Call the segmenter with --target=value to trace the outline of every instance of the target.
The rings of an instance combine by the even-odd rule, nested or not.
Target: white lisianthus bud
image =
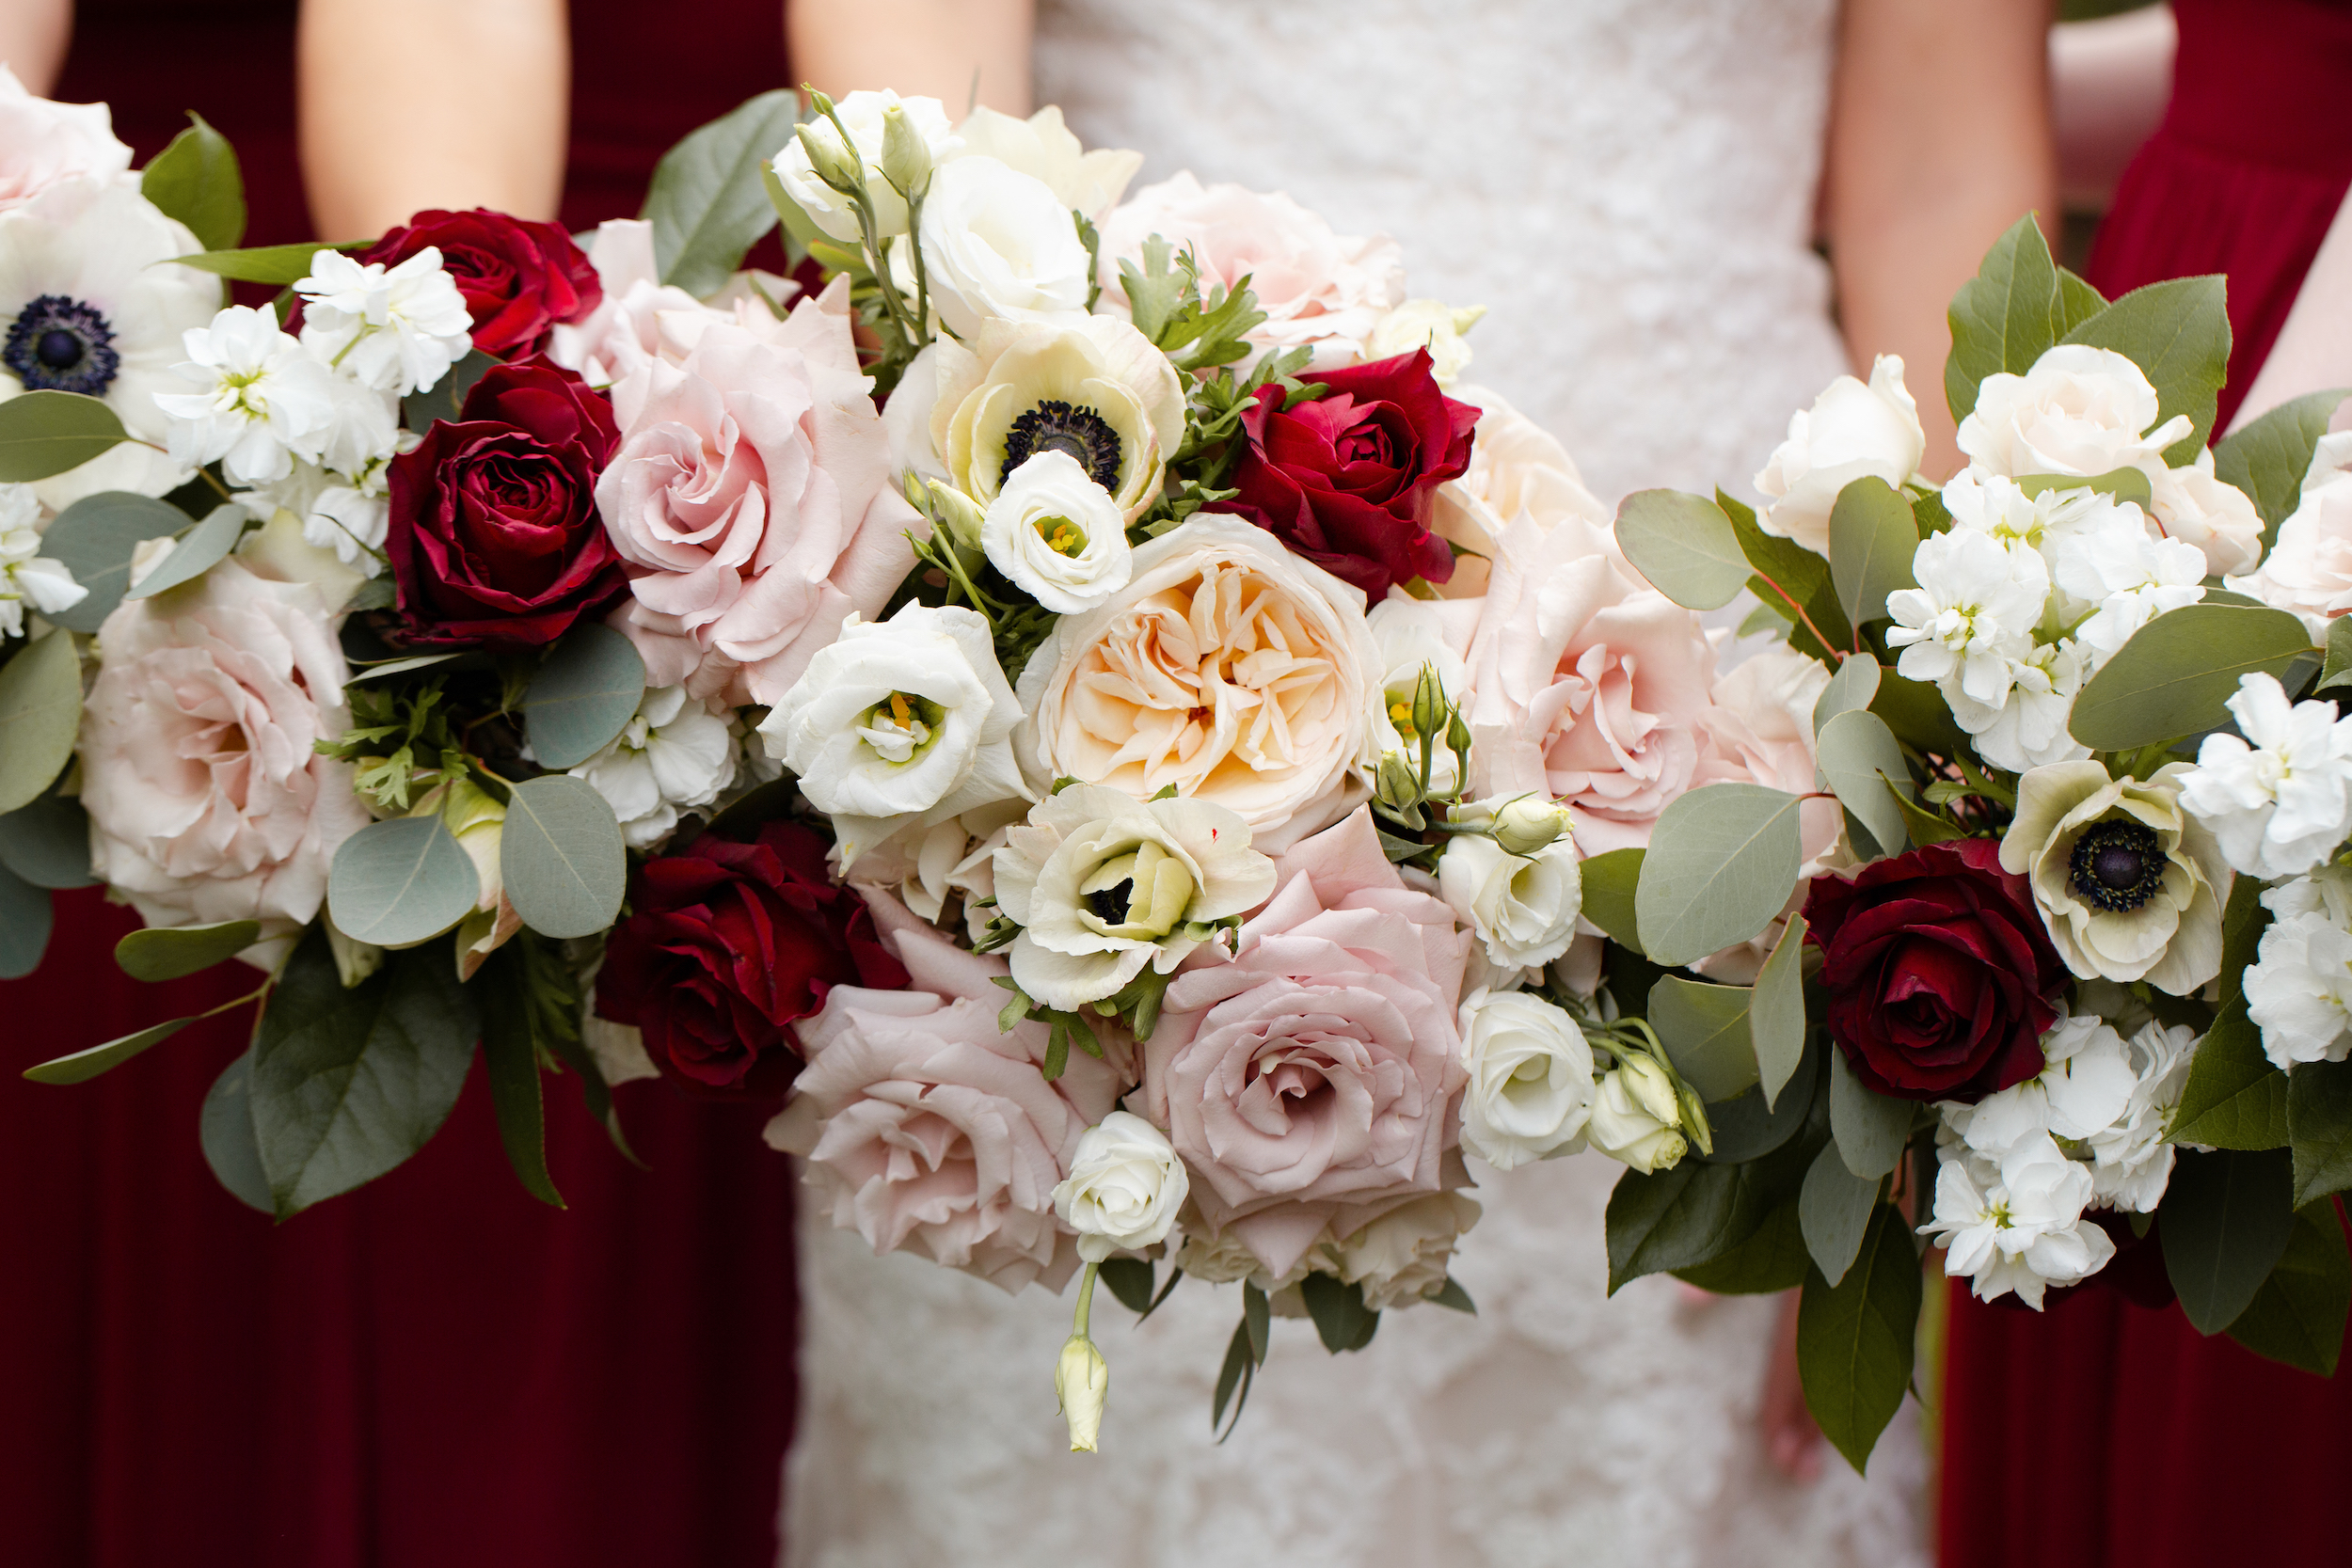
[[[893,102],[882,112],[882,169],[886,179],[900,192],[910,197],[919,197],[934,165],[925,135],[913,124],[903,103]]]
[[[1595,1099],[1594,1054],[1574,1019],[1562,1008],[1524,991],[1491,992],[1482,987],[1464,1002],[1459,1012],[1464,1058],[1470,1078],[1463,1102],[1461,1136],[1463,1146],[1501,1170],[1580,1149]]]
[[[844,147],[837,132],[834,131],[829,121],[819,119],[801,123],[795,129],[795,137],[816,177],[833,189],[847,194],[857,190],[861,183],[862,170]]]
[[[1115,499],[1065,451],[1046,449],[1024,462],[987,508],[980,531],[981,548],[1000,572],[1046,609],[1061,615],[1094,610],[1129,582],[1133,563],[1122,514]]]
[[[470,979],[491,952],[512,938],[521,928],[521,919],[508,899],[503,887],[501,857],[505,807],[468,779],[453,782],[440,807],[444,822],[474,864],[479,884],[476,908],[458,924],[455,943],[455,960],[460,982]]]
[[[1662,1069],[1644,1055],[1632,1054],[1602,1078],[1586,1130],[1592,1148],[1645,1174],[1677,1164],[1687,1148],[1674,1086]]]
[[[1167,1136],[1143,1117],[1115,1110],[1082,1135],[1068,1177],[1053,1190],[1056,1213],[1077,1233],[1078,1255],[1087,1262],[1100,1262],[1117,1251],[1142,1249],[1165,1240],[1189,1191],[1188,1172]]]
[[[1570,814],[1563,804],[1532,794],[1510,800],[1495,816],[1494,835],[1497,843],[1509,854],[1524,857],[1532,856],[1571,832]]]
[[[1056,1386],[1060,1408],[1070,1425],[1071,1451],[1097,1452],[1100,1428],[1107,1393],[1107,1362],[1089,1338],[1075,1332],[1065,1342],[1056,1368]]]
[[[982,550],[983,530],[986,515],[977,503],[960,490],[935,478],[926,482],[935,515],[947,529],[955,544],[961,547],[973,550]]]

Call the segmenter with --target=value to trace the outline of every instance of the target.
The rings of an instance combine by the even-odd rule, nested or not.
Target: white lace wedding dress
[[[1861,1480],[1832,1453],[1818,1485],[1789,1484],[1766,1461],[1754,1423],[1774,1302],[1748,1297],[1692,1304],[1664,1276],[1604,1296],[1603,1211],[1620,1166],[1587,1154],[1499,1175],[1473,1162],[1485,1210],[1454,1271],[1478,1304],[1474,1319],[1430,1306],[1388,1314],[1366,1352],[1328,1356],[1308,1323],[1276,1320],[1272,1355],[1230,1443],[1211,1438],[1210,1393],[1241,1306],[1239,1289],[1186,1283],[1147,1324],[1098,1293],[1095,1332],[1112,1369],[1102,1453],[1068,1454],[1051,1382],[1071,1304],[1033,1291],[1017,1297],[910,1257],[875,1258],[811,1204],[802,1210],[803,1409],[786,1487],[788,1568],[1116,1564],[1122,1568],[1454,1568],[1458,1565],[1923,1565],[1928,1561],[1918,1433],[1907,1408]],[[1843,367],[1822,264],[1807,247],[1827,104],[1835,0],[1039,0],[1038,102],[1060,103],[1087,143],[1145,150],[1145,182],[1177,171],[1289,192],[1347,233],[1387,230],[1404,243],[1413,294],[1490,306],[1470,374],[1562,436],[1604,501],[1638,486],[1739,484],[1758,468],[1797,408]]]

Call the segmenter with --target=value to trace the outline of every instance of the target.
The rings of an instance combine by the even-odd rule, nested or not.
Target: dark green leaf
[[[1610,938],[1636,953],[1641,953],[1635,912],[1635,894],[1645,851],[1637,846],[1594,855],[1581,863],[1583,917],[1602,929]]]
[[[2322,670],[2314,689],[2314,696],[2344,686],[2352,686],[2352,616],[2341,616],[2330,620]]]
[[[1933,684],[1907,680],[1891,669],[1885,669],[1867,709],[1884,721],[1899,739],[1915,750],[1945,756],[1972,755],[1965,737],[1952,721],[1948,707]]]
[[[327,905],[337,927],[353,939],[389,947],[413,945],[452,928],[477,906],[481,884],[472,861],[437,814],[372,823],[341,845],[331,864]]]
[[[1244,1281],[1244,1323],[1253,1359],[1258,1364],[1263,1364],[1270,1349],[1270,1304],[1266,1295],[1254,1282]]]
[[[115,947],[117,966],[133,978],[151,983],[166,981],[202,971],[230,958],[260,940],[262,931],[259,921],[251,919],[181,927],[147,927],[126,934]]]
[[[66,890],[95,884],[89,863],[89,823],[80,801],[73,797],[49,794],[0,817],[0,865],[37,888]]]
[[[1153,1266],[1149,1260],[1133,1258],[1114,1258],[1103,1260],[1098,1271],[1101,1281],[1122,1305],[1132,1311],[1140,1314],[1148,1310],[1152,1303],[1154,1286]]]
[[[1376,1330],[1379,1314],[1365,1307],[1360,1289],[1326,1273],[1309,1273],[1300,1283],[1301,1295],[1326,1349],[1333,1354],[1361,1349],[1369,1343]]]
[[[477,989],[482,1022],[481,1040],[485,1064],[502,1147],[520,1183],[534,1198],[559,1209],[566,1207],[551,1179],[546,1161],[544,1107],[538,1052],[529,1012],[531,1004],[524,976],[511,963],[495,963],[514,947],[512,942],[494,955],[486,984]]]
[[[601,624],[586,623],[576,627],[556,648],[532,681],[521,705],[533,755],[541,768],[556,772],[585,763],[617,737],[634,715],[646,687],[643,659],[627,638]]]
[[[171,259],[177,263],[234,280],[286,287],[310,275],[314,256],[319,249],[351,250],[371,244],[366,240],[332,245],[303,243],[257,247],[207,250]]]
[[[1981,381],[1997,372],[2023,374],[2057,339],[2060,313],[2071,310],[2080,296],[2062,297],[2058,270],[2033,214],[2028,214],[2012,226],[1987,253],[1976,276],[1960,286],[1947,313],[1953,344],[1944,371],[1947,401],[1955,422],[1973,413]]]
[[[2161,1236],[2167,1273],[2192,1326],[2207,1337],[2228,1328],[2251,1301],[2282,1256],[2295,1226],[2292,1161],[2284,1149],[2253,1152],[2222,1149],[2209,1154],[2180,1150],[2161,1211]]]
[[[1216,1383],[1213,1400],[1212,1429],[1214,1433],[1223,1419],[1226,1407],[1237,1389],[1241,1391],[1243,1403],[1246,1404],[1248,1384],[1253,1369],[1247,1322],[1237,1324]],[[1238,1422],[1242,1405],[1234,1406],[1234,1421]]]
[[[1876,1209],[1883,1180],[1853,1176],[1834,1146],[1825,1146],[1809,1169],[1800,1197],[1801,1228],[1810,1259],[1832,1287],[1841,1281],[1857,1256]]]
[[[267,1215],[276,1212],[268,1180],[262,1165],[251,1109],[250,1076],[252,1053],[250,1049],[230,1062],[216,1080],[202,1104],[199,1137],[206,1161],[222,1186],[240,1201]]]
[[[2229,1335],[2254,1353],[2326,1378],[2334,1375],[2344,1340],[2348,1309],[2352,1309],[2352,1259],[2348,1259],[2344,1231],[2332,1203],[2318,1203],[2298,1211],[2285,1251],[2254,1298],[2230,1326]]]
[[[1834,1287],[1817,1267],[1807,1272],[1796,1331],[1799,1370],[1808,1407],[1825,1435],[1860,1473],[1879,1436],[1900,1404],[1912,1376],[1917,1317],[1923,1297],[1921,1273],[1904,1218],[1893,1206],[1881,1206],[1873,1216],[1853,1264]]]
[[[2294,1198],[2298,1209],[2352,1186],[2352,1064],[2323,1061],[2299,1064],[2287,1077],[2287,1118],[2294,1169]]]
[[[1794,885],[1802,856],[1796,796],[1755,784],[1717,784],[1688,791],[1665,808],[1654,829],[1636,890],[1637,919],[1645,951],[1661,965],[1678,967],[1756,936],[1782,911]]]
[[[1802,1053],[1796,1071],[1784,1087],[1775,1106],[1768,1106],[1759,1089],[1705,1105],[1712,1134],[1712,1150],[1689,1156],[1712,1164],[1738,1164],[1757,1159],[1785,1146],[1806,1124],[1818,1086],[1823,1053],[1817,1042]]]
[[[2069,331],[2061,341],[2114,350],[2136,362],[2158,393],[2160,421],[2185,413],[2194,423],[2190,435],[2165,451],[2166,463],[2176,466],[2191,463],[2204,447],[2215,422],[2218,391],[2226,378],[2232,341],[2224,277],[2217,275],[2170,279],[2133,290]]]
[[[1648,1021],[1657,1032],[1677,1073],[1707,1101],[1728,1100],[1756,1085],[1757,1061],[1750,1037],[1748,1011],[1751,991],[1746,988],[1703,983],[1667,974],[1652,988],[1648,1002]]]
[[[405,395],[401,401],[401,415],[405,427],[421,435],[428,431],[435,420],[454,422],[460,419],[465,398],[481,376],[501,361],[478,349],[469,349],[437,384]]]
[[[88,593],[79,603],[49,619],[69,629],[93,635],[123,597],[134,552],[146,540],[171,536],[189,527],[190,517],[178,508],[151,498],[129,492],[110,491],[88,496],[68,506],[54,521],[44,538],[43,552],[60,561]]]
[[[0,812],[12,813],[42,797],[71,760],[82,707],[81,669],[71,635],[55,629],[18,650],[0,670]]]
[[[1916,586],[1911,564],[1919,541],[1912,508],[1895,489],[1874,476],[1864,476],[1846,484],[1838,495],[1830,518],[1830,561],[1841,609],[1851,626],[1885,617],[1888,594]]]
[[[2216,476],[2248,495],[2264,522],[2263,544],[2265,555],[2275,542],[2279,525],[2298,507],[2302,486],[2320,436],[2326,434],[2336,408],[2349,393],[2343,388],[2308,393],[2273,408],[2213,444]]]
[[[2231,721],[2223,703],[2236,692],[2242,674],[2258,672],[2278,675],[2312,646],[2300,620],[2282,610],[2196,603],[2159,615],[2141,627],[2082,689],[2071,712],[2070,730],[2076,740],[2097,751],[2128,751],[2220,727]]]
[[[1467,1291],[1457,1281],[1448,1276],[1438,1292],[1423,1299],[1432,1304],[1476,1316],[1475,1304]]]
[[[167,1039],[198,1020],[194,1015],[165,1022],[85,1050],[45,1061],[24,1070],[24,1077],[31,1082],[57,1085],[79,1084],[93,1079]]]
[[[1750,1238],[1710,1261],[1672,1271],[1676,1278],[1719,1295],[1775,1293],[1803,1286],[1809,1262],[1802,1232],[1798,1201],[1791,1199],[1775,1206]]]
[[[526,925],[545,935],[564,939],[591,936],[610,927],[620,911],[627,882],[626,845],[610,803],[586,781],[557,773],[524,782],[513,790],[501,839],[501,866],[507,897]]]
[[[694,130],[665,153],[655,169],[642,214],[651,225],[660,277],[700,299],[722,289],[748,249],[774,225],[776,215],[764,188],[762,167],[793,135],[798,100],[792,92],[780,89],[759,94],[723,117]]]
[[[1645,1175],[1629,1168],[1615,1185],[1606,1212],[1611,1294],[1632,1279],[1649,1274],[1687,1268],[1715,1259],[1750,1237],[1778,1196],[1762,1164],[1713,1164],[1688,1158],[1676,1166]]]
[[[1729,603],[1746,584],[1753,572],[1725,513],[1708,499],[1668,488],[1634,492],[1622,501],[1613,531],[1620,547],[1637,571],[1670,600],[1692,610],[1708,610]]]
[[[342,987],[323,927],[313,927],[303,938],[267,1005],[257,1034],[251,1076],[254,1129],[278,1218],[371,1180],[412,1156],[440,1128],[462,1088],[481,1028],[472,999],[458,983],[449,948],[439,944],[391,954],[383,968],[355,988]]]
[[[1731,521],[1741,549],[1756,572],[1749,585],[1761,603],[1788,615],[1792,624],[1789,646],[1836,669],[1838,654],[1851,645],[1852,634],[1839,604],[1828,562],[1792,540],[1766,533],[1756,522],[1753,510],[1719,490],[1715,500]],[[1803,619],[1797,615],[1795,606],[1803,609]]]
[[[1873,1180],[1893,1171],[1909,1138],[1915,1107],[1912,1101],[1883,1096],[1863,1084],[1848,1065],[1842,1050],[1829,1052],[1831,1074],[1830,1108],[1833,1135],[1839,1153],[1851,1174]]]
[[[2198,1048],[2169,1132],[2171,1140],[2246,1151],[2284,1148],[2290,1140],[2287,1076],[2270,1063],[2263,1052],[2259,1029],[2249,1021],[2243,997],[2237,997],[2226,1006]]]
[[[33,973],[39,967],[54,927],[53,904],[49,893],[25,881],[0,864],[0,979],[17,979]]]
[[[212,250],[231,249],[242,240],[247,214],[239,163],[229,140],[191,111],[188,125],[141,171],[140,193],[167,216],[185,224],[199,244]]]
[[[0,403],[0,483],[29,483],[71,470],[128,438],[117,414],[99,398],[46,388],[25,393]]]

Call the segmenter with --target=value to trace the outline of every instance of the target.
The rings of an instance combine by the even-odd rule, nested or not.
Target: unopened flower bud
[[[1411,721],[1416,736],[1434,737],[1446,718],[1447,706],[1444,693],[1434,666],[1424,665],[1420,673],[1411,705]]]
[[[1521,857],[1533,855],[1571,832],[1571,820],[1565,806],[1532,794],[1506,802],[1496,816],[1493,832],[1498,844],[1507,852]]]
[[[1375,795],[1382,804],[1399,812],[1418,803],[1421,798],[1417,775],[1413,768],[1400,752],[1389,752],[1381,757],[1376,773]]]
[[[1689,1145],[1680,1129],[1680,1112],[1673,1084],[1660,1066],[1643,1054],[1631,1053],[1601,1079],[1586,1131],[1591,1148],[1645,1174],[1675,1165],[1683,1156]]]
[[[812,170],[827,185],[844,194],[854,194],[864,188],[863,169],[854,155],[843,144],[840,136],[829,120],[804,121],[796,127],[795,135],[809,159]]]
[[[899,103],[892,103],[884,109],[882,148],[881,166],[885,177],[898,190],[912,199],[922,196],[933,166],[930,150]]]
[[[1061,1410],[1068,1421],[1072,1451],[1097,1452],[1100,1427],[1106,1400],[1108,1364],[1089,1338],[1075,1332],[1065,1341],[1056,1369],[1056,1386]]]
[[[985,510],[960,490],[937,479],[927,481],[933,513],[959,546],[974,550],[982,549],[982,531],[986,518]]]
[[[1457,710],[1450,717],[1447,733],[1447,745],[1455,754],[1466,756],[1470,748],[1471,739],[1469,728]]]

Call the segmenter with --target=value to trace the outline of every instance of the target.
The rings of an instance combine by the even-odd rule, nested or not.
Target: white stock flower
[[[156,395],[154,402],[171,420],[169,445],[174,459],[195,467],[219,460],[228,478],[240,484],[260,484],[290,477],[294,457],[315,455],[339,413],[339,393],[330,371],[280,328],[271,310],[231,306],[218,312],[208,326],[187,330],[184,341],[189,361],[176,368],[183,382],[202,388],[192,392]]]
[[[898,830],[946,819],[971,808],[1026,794],[1009,744],[1021,713],[997,662],[987,621],[970,609],[907,605],[887,622],[870,623],[852,613],[759,727],[769,751],[796,774],[808,801],[833,817],[845,865]]]
[[[40,555],[40,504],[29,484],[0,484],[0,636],[18,636],[24,631],[24,605],[28,600],[35,611],[52,616],[80,602],[87,594],[61,562]]]
[[[1167,1135],[1139,1116],[1115,1110],[1081,1135],[1068,1176],[1052,1190],[1055,1212],[1077,1235],[1077,1255],[1086,1261],[1100,1262],[1116,1252],[1139,1250],[1158,1243],[1168,1236],[1190,1191],[1187,1170]]]
[[[2271,880],[2308,872],[2326,861],[2352,832],[2352,718],[2338,720],[2335,703],[2312,701],[2291,705],[2277,677],[2259,673],[2245,674],[2226,705],[2236,721],[2239,734],[2213,733],[2202,741],[2196,767],[2182,779],[2182,804],[2213,832],[2228,863],[2241,873]]]
[[[2014,681],[2013,662],[2029,655],[2032,630],[2041,619],[2048,589],[2047,568],[2037,551],[2005,547],[1989,533],[1957,527],[1921,541],[1914,557],[1914,576],[1919,586],[1889,594],[1887,608],[1896,624],[1886,634],[1889,645],[1902,649],[1897,669],[1905,678],[1933,683],[1987,709],[2004,705]]]
[[[1452,837],[1438,864],[1439,892],[1459,919],[1477,932],[1493,965],[1505,972],[1548,964],[1565,954],[1575,933],[1581,897],[1579,857],[1573,839],[1563,836],[1525,856],[1512,854],[1492,837],[1465,832]]]
[[[986,558],[1014,585],[1057,614],[1078,613],[1096,608],[1129,581],[1133,558],[1120,504],[1064,450],[1049,447],[1027,458],[1010,476],[986,510],[979,536]]]
[[[2074,700],[2090,671],[2074,640],[2033,645],[2010,660],[2010,689],[1999,705],[1980,705],[1948,685],[1943,689],[1957,723],[1972,736],[1979,755],[1993,766],[2014,771],[2089,757],[2090,750],[2074,739],[2067,726]]]
[[[1687,1142],[1680,1129],[1680,1111],[1673,1086],[1661,1068],[1646,1057],[1636,1054],[1606,1073],[1598,1083],[1585,1133],[1593,1149],[1645,1174],[1676,1165],[1687,1151]]]
[[[1462,1104],[1462,1146],[1501,1170],[1581,1150],[1596,1097],[1594,1055],[1574,1018],[1557,1006],[1526,992],[1481,990],[1465,999],[1460,1009],[1460,1029],[1470,1078]]]
[[[1048,105],[1023,120],[981,105],[955,129],[961,149],[942,158],[977,154],[995,158],[1016,171],[1045,182],[1065,210],[1080,213],[1098,224],[1119,200],[1144,160],[1140,151],[1106,149],[1088,150],[1065,124],[1059,107]]]
[[[1381,317],[1364,344],[1364,358],[1372,362],[1425,348],[1431,356],[1433,378],[1443,388],[1454,386],[1474,357],[1464,335],[1487,312],[1485,306],[1453,307],[1434,298],[1408,299]]]
[[[1012,976],[1029,997],[1065,1011],[1115,994],[1149,964],[1168,974],[1201,942],[1210,923],[1244,913],[1271,895],[1277,876],[1272,859],[1251,848],[1251,832],[1239,816],[1217,804],[1178,798],[1139,801],[1120,790],[1091,784],[1071,784],[1035,805],[1025,823],[1009,826],[993,862],[998,909],[1024,928],[1009,953]]]
[[[2124,1112],[2086,1139],[2090,1153],[2096,1202],[2110,1208],[2144,1213],[2155,1212],[2167,1189],[2175,1155],[2168,1135],[2168,1123],[2178,1106],[2200,1038],[2191,1028],[2179,1025],[2169,1027],[2151,1021],[2125,1042],[2136,1081]]]
[[[2094,668],[2121,650],[2131,636],[2157,615],[2202,599],[2205,556],[2194,546],[2172,540],[2150,537],[2140,521],[2138,508],[2126,504],[2114,508],[2120,523],[2072,542],[2052,571],[2054,584],[2071,597],[2098,606],[2074,630],[2074,640],[2089,652]]]
[[[437,247],[428,245],[396,265],[360,262],[339,251],[322,248],[313,255],[310,274],[292,286],[305,302],[301,342],[325,362],[371,389],[403,395],[436,385],[471,347],[471,318],[457,286],[443,268]]]
[[[1914,399],[1903,384],[1903,361],[1895,355],[1877,356],[1867,385],[1852,375],[1838,375],[1809,407],[1791,416],[1786,438],[1753,483],[1769,502],[1756,518],[1763,530],[1792,539],[1819,555],[1828,555],[1830,515],[1840,490],[1858,478],[1873,476],[1899,487],[1915,473],[1925,454],[1925,438]]]
[[[1078,236],[1072,212],[1044,182],[1013,169],[994,157],[958,157],[936,169],[923,205],[919,236],[933,308],[950,331],[968,341],[989,319],[1022,321],[1073,315],[1085,311],[1091,284],[1092,257]]]
[[[1941,1160],[1931,1221],[1919,1228],[1947,1245],[1947,1275],[1970,1279],[1977,1299],[1990,1301],[2011,1291],[2038,1311],[2048,1286],[2076,1283],[2104,1267],[2113,1255],[2113,1243],[2100,1227],[2082,1219],[2095,1186],[2090,1169],[2065,1158],[2046,1136],[2025,1147],[2001,1166],[1969,1155],[1963,1147],[1948,1145],[1939,1150]]]
[[[862,168],[866,191],[876,209],[880,235],[884,238],[907,232],[907,207],[881,171],[885,110],[897,105],[936,162],[949,155],[958,145],[940,100],[927,97],[900,98],[895,91],[853,91],[835,100],[834,113],[850,134],[852,147],[846,150],[830,118],[812,116],[804,128],[836,161]],[[805,148],[796,134],[773,157],[771,166],[789,198],[818,230],[835,241],[855,245],[861,236],[853,201],[818,178]]]
[[[728,720],[690,698],[682,686],[647,689],[634,716],[608,747],[568,772],[591,784],[612,806],[630,848],[651,848],[677,826],[681,809],[710,804],[736,775],[738,745]]]
[[[2260,899],[2275,917],[2261,938],[2257,962],[2247,970],[2243,983],[2250,1019],[2261,1030],[2265,1057],[2281,1069],[2324,1060],[2340,1063],[2352,1053],[2352,870],[2331,864],[2265,891]]]
[[[2160,400],[2138,365],[2116,351],[2077,344],[2061,344],[2045,351],[2025,375],[1998,372],[1980,382],[1975,409],[1959,424],[1958,444],[1975,467],[2011,478],[2036,474],[2101,475],[2122,467],[2164,467],[2164,450],[2191,435],[2193,422],[2183,414],[2157,425]]]

